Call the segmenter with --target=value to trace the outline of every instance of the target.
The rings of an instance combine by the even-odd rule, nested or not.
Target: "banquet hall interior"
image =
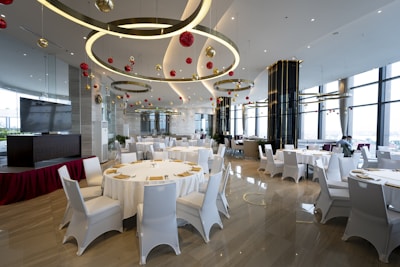
[[[397,205],[400,185],[400,126],[396,120],[400,110],[400,37],[398,33],[400,0],[363,0],[322,3],[317,1],[213,0],[168,1],[150,0],[127,1],[107,0],[72,1],[68,0],[0,0],[0,266],[261,266],[400,266],[400,209]],[[142,258],[142,243],[151,239],[145,235],[145,188],[169,183],[176,185],[174,202],[178,245],[157,244]],[[357,233],[357,216],[354,179],[360,187],[379,184],[376,201],[363,219],[365,223]],[[216,194],[208,219],[214,217],[210,227],[189,220],[202,216],[201,208],[193,209],[201,215],[183,214],[195,204],[201,207],[210,191]],[[106,207],[114,208],[117,226],[101,232],[106,220]],[[212,190],[207,187],[218,174],[222,176],[220,184]],[[80,197],[70,197],[71,184],[78,189]],[[379,218],[373,216],[380,202],[383,210]],[[165,236],[161,233],[152,233],[153,241]],[[96,161],[91,172],[85,162]],[[154,196],[153,204],[167,202]],[[101,217],[89,213],[98,207]],[[343,146],[348,146],[349,155],[343,155]],[[89,238],[80,238],[87,229]],[[63,166],[67,168],[67,174],[60,173]]]

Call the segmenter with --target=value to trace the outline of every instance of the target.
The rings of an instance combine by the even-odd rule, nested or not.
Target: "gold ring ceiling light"
[[[227,92],[231,91],[231,92],[247,90],[253,88],[254,86],[254,82],[246,79],[226,79],[228,80],[223,80],[215,82],[213,86],[215,90]],[[224,86],[228,84],[230,85],[234,85],[234,87]]]

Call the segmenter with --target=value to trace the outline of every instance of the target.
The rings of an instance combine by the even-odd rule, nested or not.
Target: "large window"
[[[325,139],[338,140],[343,136],[342,131],[340,120],[339,99],[332,99],[326,101],[322,103],[323,107],[322,108],[323,119],[325,122]],[[338,93],[338,88],[339,84],[337,80],[333,82],[329,83],[324,86],[324,93]]]
[[[301,139],[318,139],[318,118],[319,106],[318,99],[312,94],[317,94],[319,91],[319,87],[314,87],[309,89],[303,90],[301,93],[305,96],[302,96],[300,100],[301,106],[300,105],[301,111],[301,135]]]

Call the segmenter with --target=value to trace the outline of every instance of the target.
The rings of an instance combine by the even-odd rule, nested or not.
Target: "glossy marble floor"
[[[309,180],[301,180],[297,185],[290,179],[282,181],[279,176],[272,178],[258,171],[259,162],[255,160],[242,159],[226,156],[226,162],[231,161],[233,168],[227,191],[227,197],[230,204],[231,219],[222,218],[224,226],[223,231],[215,226],[211,232],[211,240],[207,245],[198,233],[190,225],[179,228],[181,255],[176,256],[168,246],[159,246],[150,253],[147,259],[147,266],[266,266],[400,266],[400,248],[396,249],[389,258],[390,264],[380,263],[375,249],[365,240],[354,238],[345,243],[341,239],[346,223],[346,218],[336,218],[323,225],[316,222],[313,212],[313,203],[319,191],[319,185]],[[94,241],[81,256],[76,256],[77,246],[73,240],[65,244],[61,243],[66,229],[59,230],[58,226],[63,214],[66,203],[64,192],[60,189],[49,194],[27,201],[4,206],[0,206],[0,266],[129,266],[138,266],[138,242],[135,231],[135,219],[124,221],[125,229],[124,233],[112,232],[106,233]]]

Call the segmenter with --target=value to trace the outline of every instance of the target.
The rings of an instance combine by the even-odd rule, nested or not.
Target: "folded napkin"
[[[114,178],[121,179],[125,179],[131,177],[128,175],[123,174],[120,174],[113,176]]]
[[[198,172],[202,170],[202,168],[200,167],[192,167],[191,171],[193,171]]]
[[[115,169],[107,169],[106,172],[106,174],[109,174],[116,173],[117,170]]]
[[[114,168],[120,168],[125,166],[125,164],[117,164],[112,167]]]
[[[139,161],[132,162],[132,164],[141,163],[142,163],[142,160],[137,160]]]
[[[173,161],[175,162],[184,162],[181,160],[176,159],[176,160]]]
[[[192,166],[197,165],[197,163],[191,162],[187,162],[187,164]]]
[[[152,161],[159,161],[157,162],[162,161],[163,161],[163,159],[155,159]]]
[[[354,169],[356,170],[352,170],[351,172],[356,173],[360,173],[360,174],[364,173],[364,171],[360,169]]]
[[[177,176],[184,177],[186,177],[192,175],[191,173],[187,172],[182,172],[184,173],[177,174]]]
[[[358,174],[356,175],[358,178],[370,180],[374,180],[374,179],[366,175],[362,174]]]
[[[150,180],[164,180],[164,177],[162,176],[151,176],[147,179]]]
[[[380,171],[380,169],[378,168],[365,168],[365,170],[370,171]]]

